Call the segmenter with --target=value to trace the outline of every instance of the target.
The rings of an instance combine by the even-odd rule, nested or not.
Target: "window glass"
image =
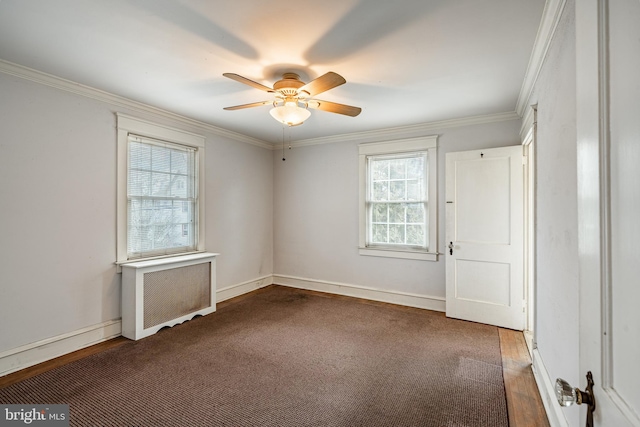
[[[428,237],[427,214],[427,153],[422,152],[397,155],[373,156],[367,156],[368,169],[367,196],[367,223],[368,237],[367,246],[403,246],[411,248],[427,248]]]
[[[197,247],[196,235],[197,221],[197,149],[170,143],[151,140],[131,135],[128,143],[127,218],[128,222],[127,245],[127,258],[135,258],[192,251]]]

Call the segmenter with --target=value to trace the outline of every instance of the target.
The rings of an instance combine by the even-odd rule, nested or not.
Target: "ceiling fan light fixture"
[[[271,109],[270,113],[273,118],[279,122],[291,126],[296,126],[301,124],[310,117],[311,114],[309,110],[299,107],[296,102],[287,102],[283,105],[277,106]]]
[[[355,117],[360,114],[361,108],[342,104],[314,99],[315,96],[346,83],[345,79],[337,73],[328,72],[308,83],[302,82],[296,73],[284,73],[282,79],[275,82],[272,88],[233,73],[224,73],[223,76],[263,91],[274,94],[276,98],[270,111],[271,116],[279,122],[291,126],[301,125],[311,114],[308,108]],[[270,104],[272,101],[262,101],[252,103],[223,108],[227,110],[237,110]]]

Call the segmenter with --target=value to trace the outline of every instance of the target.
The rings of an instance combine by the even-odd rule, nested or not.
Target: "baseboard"
[[[288,275],[273,275],[273,283],[276,284],[297,288],[348,296],[401,305],[443,312],[445,311],[445,298],[393,291],[370,288],[356,285],[289,276]]]
[[[537,348],[533,350],[533,357],[532,368],[541,398],[551,427],[568,427],[569,425],[560,405],[557,402],[554,389],[554,383],[549,376],[548,372],[544,364],[538,349]]]
[[[121,319],[115,319],[54,337],[49,338],[0,353],[0,377],[35,365],[116,337],[121,336]],[[220,302],[252,291],[269,285],[273,283],[273,276],[268,275],[256,279],[227,287],[216,291],[216,301]]]
[[[286,286],[366,299],[444,312],[445,308],[445,298],[436,297],[370,288],[354,285],[281,275],[269,275],[217,290],[216,301],[221,302],[275,283]],[[93,345],[117,337],[121,335],[121,319],[115,319],[54,337],[49,338],[0,353],[0,377],[9,374]]]
[[[116,319],[87,327],[79,330],[53,337],[26,345],[0,353],[0,377],[81,349],[116,337],[121,335],[121,319]]]
[[[527,349],[531,358],[533,358],[534,345],[533,340],[533,332],[525,329],[523,333],[527,347]]]
[[[230,286],[217,290],[216,295],[216,302],[221,302],[244,294],[269,285],[273,283],[273,275],[267,275],[253,280]]]

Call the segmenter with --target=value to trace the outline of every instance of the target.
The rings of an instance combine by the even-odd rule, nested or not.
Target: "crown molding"
[[[544,8],[542,17],[525,76],[518,98],[516,105],[516,111],[521,118],[524,113],[544,63],[552,40],[566,4],[566,0],[547,0]]]
[[[475,116],[437,121],[405,126],[379,129],[375,130],[351,133],[294,141],[291,144],[292,147],[298,147],[350,141],[367,142],[371,142],[382,141],[392,139],[401,139],[413,136],[420,136],[441,129],[462,127],[472,125],[492,123],[519,119],[521,117],[515,112],[508,112],[495,114]]]
[[[537,109],[537,104],[529,106],[524,112],[521,125],[520,132],[521,141],[524,142],[535,124],[535,114],[534,114]]]
[[[46,73],[0,59],[0,72],[103,102],[116,107],[121,107],[142,113],[148,113],[181,123],[206,132],[270,150],[279,150],[278,144],[273,144],[235,132],[224,129],[137,101],[84,85]],[[406,126],[388,128],[294,141],[290,145],[297,147],[348,141],[371,142],[422,135],[437,129],[454,128],[472,125],[514,120],[520,118],[521,114],[514,112],[502,113],[461,118],[430,122]]]
[[[168,119],[223,137],[267,149],[273,149],[272,144],[235,132],[218,127],[140,102],[68,80],[49,74],[0,59],[0,72],[72,93],[103,102],[116,107],[121,107],[142,113],[148,113]]]

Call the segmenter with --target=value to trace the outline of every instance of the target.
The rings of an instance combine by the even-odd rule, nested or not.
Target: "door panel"
[[[592,371],[595,382],[594,392],[597,402],[594,420],[596,426],[640,426],[640,369],[637,364],[640,359],[640,288],[637,284],[640,271],[637,246],[640,239],[640,223],[637,216],[640,211],[640,120],[640,83],[638,77],[640,73],[640,2],[636,0],[587,0],[576,3],[577,65],[579,70],[577,92],[578,182],[580,281],[580,367],[583,372]]]
[[[446,316],[521,330],[524,325],[523,300],[523,178],[522,147],[515,146],[446,154],[446,241],[453,246],[453,252],[446,253]]]
[[[493,244],[510,244],[510,196],[509,187],[510,165],[509,157],[492,158],[484,159],[484,157],[467,160],[461,160],[455,163],[456,197],[455,207],[457,220],[454,239],[460,242],[471,242]],[[488,203],[491,205],[491,209],[478,209],[478,207]]]
[[[638,101],[640,94],[640,2],[636,0],[609,1],[610,91],[611,112],[610,121],[611,139],[610,143],[611,199],[611,281],[610,285],[611,341],[612,388],[620,398],[636,415],[636,424],[640,413],[640,369],[638,365],[640,358],[640,312],[637,308],[640,300],[640,287],[636,285],[640,280],[640,264],[638,260],[638,244],[640,237],[640,170],[639,166],[640,156],[640,107]]]
[[[455,297],[460,300],[473,301],[505,306],[509,306],[511,296],[510,287],[510,264],[502,263],[481,262],[457,259],[455,270],[457,276],[455,282]]]

